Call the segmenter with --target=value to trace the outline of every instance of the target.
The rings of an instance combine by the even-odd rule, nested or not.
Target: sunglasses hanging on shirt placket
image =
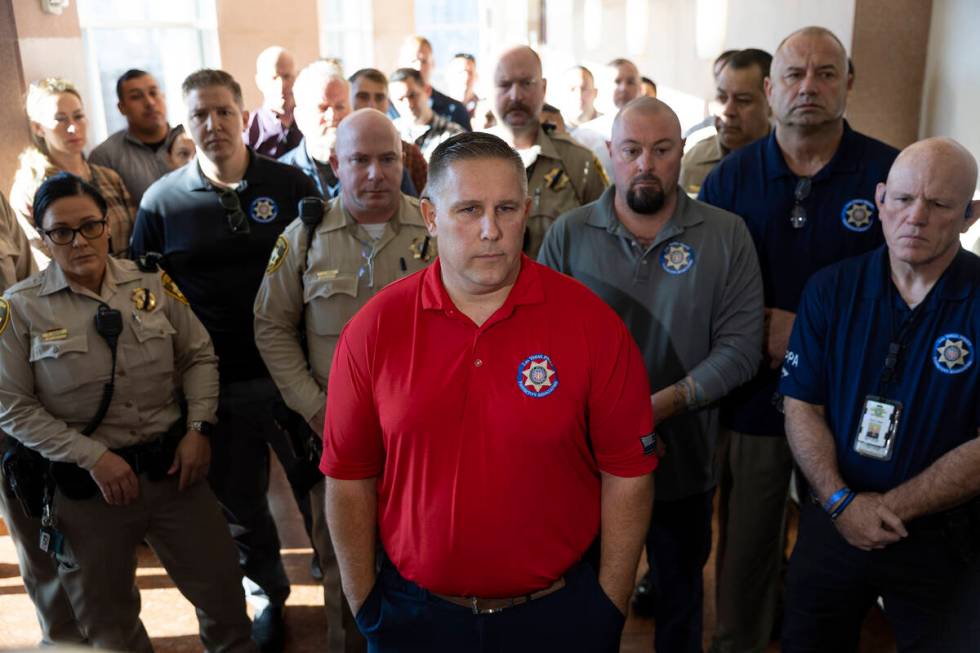
[[[795,229],[801,229],[807,224],[807,213],[802,203],[807,199],[810,194],[812,187],[812,182],[810,177],[800,177],[794,190],[794,199],[795,201],[790,214],[790,220],[791,226]]]

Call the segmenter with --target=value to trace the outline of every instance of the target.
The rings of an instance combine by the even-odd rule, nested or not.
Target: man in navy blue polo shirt
[[[784,434],[778,389],[778,367],[783,358],[801,292],[808,278],[821,267],[880,246],[882,237],[873,201],[875,184],[884,180],[897,150],[852,130],[843,118],[847,94],[851,86],[845,49],[832,32],[811,26],[789,35],[776,50],[765,88],[776,124],[770,136],[747,145],[727,157],[707,176],[698,198],[744,217],[760,258],[766,310],[765,360],[755,379],[729,396],[724,422],[731,432],[722,454],[718,567],[718,627],[713,649],[717,653],[765,650],[774,623],[783,546],[783,520],[792,462]]]
[[[240,553],[249,601],[255,609],[253,636],[264,653],[281,650],[283,639],[283,607],[290,589],[281,559],[279,538],[266,499],[269,481],[268,444],[272,445],[288,471],[300,461],[281,426],[286,408],[258,352],[254,339],[252,306],[274,244],[286,226],[296,218],[298,202],[302,197],[319,195],[313,183],[301,171],[255,153],[243,142],[242,129],[246,119],[239,84],[224,71],[203,70],[190,74],[182,85],[188,112],[186,126],[198,149],[197,161],[161,178],[144,193],[133,232],[131,251],[135,257],[154,251],[163,255],[161,264],[209,332],[219,359],[220,389],[217,425],[213,429],[210,483],[224,510]]]
[[[880,595],[901,650],[932,650],[947,615],[980,589],[958,583],[977,562],[980,549],[980,413],[977,406],[980,378],[975,361],[980,335],[980,258],[960,247],[959,236],[980,217],[980,201],[971,202],[977,176],[977,161],[956,141],[936,138],[913,144],[899,156],[875,198],[887,246],[829,267],[813,276],[804,293],[782,369],[787,435],[795,458],[809,481],[814,501],[804,501],[798,541],[788,576],[783,651],[844,651],[856,649],[862,616]]]

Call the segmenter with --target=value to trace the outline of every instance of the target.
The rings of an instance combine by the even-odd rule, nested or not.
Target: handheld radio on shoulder
[[[298,207],[299,218],[307,229],[307,239],[306,246],[308,251],[312,243],[315,228],[322,220],[324,213],[324,201],[319,197],[311,196],[302,198],[299,202]]]

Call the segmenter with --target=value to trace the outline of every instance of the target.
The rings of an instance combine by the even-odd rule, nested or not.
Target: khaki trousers
[[[357,626],[346,599],[342,591],[339,568],[327,525],[325,514],[325,482],[321,480],[310,490],[310,499],[312,518],[312,537],[323,575],[324,602],[328,625],[327,636],[327,653],[364,653],[367,649],[367,643]]]
[[[785,514],[793,459],[785,437],[747,435],[733,431],[724,434],[720,454],[721,470],[719,488],[719,541],[716,560],[717,596],[717,629],[711,648],[712,653],[763,653],[768,645],[776,611],[784,547]]]
[[[50,555],[39,549],[39,538],[40,520],[28,516],[15,496],[8,496],[6,480],[0,472],[0,510],[15,545],[21,577],[28,595],[34,604],[44,644],[65,643],[83,644],[86,640],[79,628],[67,594],[62,586],[57,570],[57,564]]]
[[[154,483],[144,474],[139,477],[139,497],[129,506],[109,506],[100,495],[78,502],[56,492],[54,506],[59,529],[66,536],[68,556],[74,564],[73,568],[59,567],[59,577],[69,596],[77,618],[91,645],[105,650],[153,651],[140,617],[140,597],[135,582],[138,545],[145,539],[151,546],[179,590],[197,609],[201,638],[206,650],[212,653],[255,653],[256,647],[250,638],[251,625],[246,613],[237,553],[216,499],[205,481],[179,492],[176,476]]]

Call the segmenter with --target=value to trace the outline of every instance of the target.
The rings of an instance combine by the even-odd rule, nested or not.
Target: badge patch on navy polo
[[[525,395],[535,398],[545,397],[555,391],[558,385],[557,371],[549,356],[542,354],[535,354],[523,360],[519,367],[517,378],[517,384],[519,388]]]
[[[259,223],[268,223],[273,221],[278,215],[278,205],[272,198],[266,197],[260,197],[253,200],[250,206],[249,213],[252,219]]]
[[[678,241],[673,241],[665,246],[661,255],[661,264],[664,270],[670,274],[679,275],[689,270],[695,264],[695,252],[691,247]]]
[[[964,372],[972,366],[974,355],[974,347],[972,342],[966,337],[960,334],[952,333],[941,336],[936,340],[932,358],[935,367],[941,372],[947,374],[958,374]]]
[[[874,222],[875,212],[875,207],[873,203],[868,200],[862,199],[853,199],[845,203],[841,211],[841,220],[844,226],[848,229],[855,232],[864,232],[869,230],[872,226]]]

